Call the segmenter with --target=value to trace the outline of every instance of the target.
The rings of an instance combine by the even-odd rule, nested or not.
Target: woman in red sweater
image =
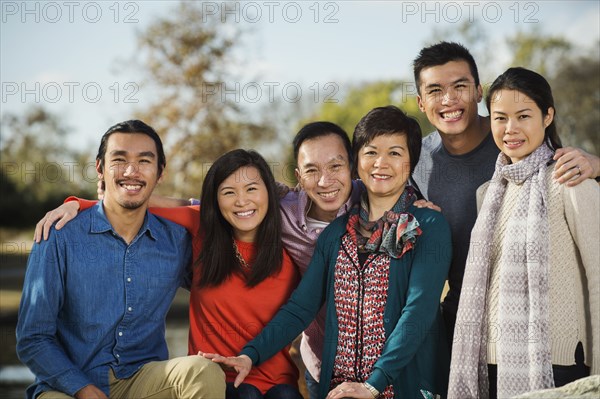
[[[227,153],[219,158],[208,171],[203,183],[201,200],[200,219],[199,254],[194,269],[190,300],[190,320],[189,353],[227,353],[231,356],[237,355],[243,346],[257,335],[289,297],[299,280],[298,271],[283,248],[281,238],[281,223],[275,181],[267,163],[257,152],[238,149]],[[232,384],[238,372],[227,371],[227,398],[302,398],[297,388],[298,371],[289,354],[289,346],[252,373],[237,390]]]

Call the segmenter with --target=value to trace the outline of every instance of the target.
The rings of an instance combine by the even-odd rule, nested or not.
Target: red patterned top
[[[366,261],[361,265],[358,258],[357,245],[349,234],[344,234],[335,266],[334,288],[335,304],[339,329],[336,355],[333,370],[333,377],[331,383],[331,390],[344,381],[363,382],[369,378],[375,364],[382,352],[386,341],[384,325],[384,313],[387,300],[390,260],[388,255],[381,253],[370,253]],[[394,398],[393,386],[387,386],[380,398]]]

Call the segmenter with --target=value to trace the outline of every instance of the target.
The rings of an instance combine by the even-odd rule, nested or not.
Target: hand
[[[60,230],[64,225],[75,217],[76,217],[79,210],[79,203],[76,201],[69,201],[55,209],[46,213],[46,214],[36,225],[34,236],[34,242],[39,243],[43,237],[44,241],[48,239],[50,227],[58,220],[55,226],[55,230]]]
[[[75,399],[108,399],[108,397],[98,388],[94,385],[88,385],[75,393]]]
[[[344,382],[329,392],[326,399],[353,398],[369,399],[373,399],[373,396],[369,390],[365,387],[363,383],[353,382]]]
[[[105,188],[104,180],[99,180],[97,183],[97,191],[98,201],[103,200],[104,194],[104,186]]]
[[[433,203],[433,202],[425,200],[426,199],[421,199],[414,202],[413,205],[418,208],[428,208],[436,211],[441,212],[441,208]]]
[[[567,182],[567,186],[575,186],[589,178],[593,178],[598,176],[600,172],[600,158],[597,157],[577,148],[569,147],[557,149],[553,159],[557,161],[554,168],[553,176],[560,184]]]
[[[228,366],[232,367],[238,374],[234,382],[234,387],[238,387],[244,380],[249,373],[252,367],[252,360],[246,355],[242,355],[235,357],[225,357],[218,354],[212,353],[208,353],[198,352],[198,355],[210,359],[214,362]]]

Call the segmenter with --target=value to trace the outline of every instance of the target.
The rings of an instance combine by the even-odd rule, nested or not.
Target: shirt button
[[[127,282],[131,282],[131,278],[129,276],[127,279]]]
[[[132,307],[128,307],[128,311],[131,312],[132,311]]]
[[[115,355],[117,356],[115,357],[120,358],[120,355],[118,354]]]
[[[123,336],[123,332],[119,332],[118,334],[119,336]]]
[[[317,229],[314,231],[318,234],[322,233],[321,232],[321,229]]]

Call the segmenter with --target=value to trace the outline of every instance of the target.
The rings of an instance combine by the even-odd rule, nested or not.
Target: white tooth
[[[454,118],[459,117],[462,113],[462,111],[455,111],[453,112],[448,112],[443,114],[443,117],[446,118]]]
[[[338,189],[337,191],[326,193],[320,193],[319,195],[326,198],[331,198],[335,196],[339,191]]]

